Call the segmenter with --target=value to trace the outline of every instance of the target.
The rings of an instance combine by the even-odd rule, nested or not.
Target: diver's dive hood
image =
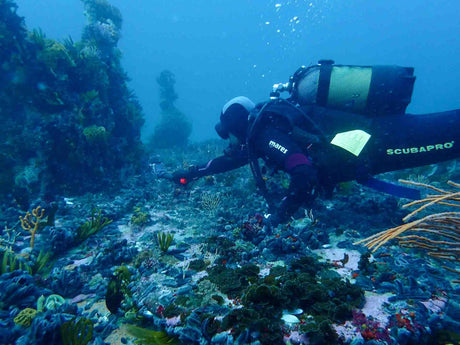
[[[240,140],[245,141],[248,124],[248,116],[252,109],[254,109],[255,105],[248,97],[240,96],[232,99],[224,105],[220,117],[220,122],[216,124],[215,129],[219,136],[224,139],[228,139],[230,133],[234,135]]]

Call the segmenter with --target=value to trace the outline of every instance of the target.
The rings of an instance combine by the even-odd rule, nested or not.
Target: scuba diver
[[[336,65],[330,60],[322,60],[316,65],[299,68],[287,83],[275,84],[269,100],[256,105],[249,99],[242,96],[234,98],[224,105],[218,122],[215,128],[220,137],[229,140],[229,145],[222,155],[202,165],[179,171],[167,176],[178,184],[185,185],[201,177],[224,172],[250,164],[257,183],[269,206],[266,223],[275,226],[289,219],[300,206],[311,203],[320,191],[330,194],[338,183],[355,180],[369,187],[401,197],[416,199],[421,198],[417,190],[377,180],[373,176],[381,173],[426,165],[459,158],[460,110],[420,115],[405,114],[405,110],[411,99],[415,79],[412,68],[396,66],[360,66]],[[285,171],[290,177],[290,184],[285,197],[276,204],[268,194],[259,164],[260,158],[271,168]],[[289,98],[281,98],[280,94],[285,91],[289,92]]]

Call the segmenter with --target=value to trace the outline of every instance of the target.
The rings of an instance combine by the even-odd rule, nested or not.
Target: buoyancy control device
[[[404,67],[393,65],[371,66],[343,65],[337,65],[331,60],[320,60],[317,65],[313,65],[308,67],[302,66],[292,75],[287,83],[274,84],[270,98],[278,98],[281,92],[286,91],[290,92],[290,99],[301,106],[314,105],[337,110],[370,116],[394,114],[403,114],[411,100],[415,79],[413,67]]]

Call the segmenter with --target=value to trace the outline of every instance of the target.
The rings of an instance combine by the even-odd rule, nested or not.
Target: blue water
[[[258,102],[266,99],[273,83],[286,80],[302,64],[316,63],[318,59],[329,58],[341,64],[395,64],[414,67],[417,79],[409,112],[416,113],[432,112],[457,108],[460,104],[459,69],[460,42],[458,38],[460,31],[460,1],[456,0],[324,0],[320,1],[298,0],[287,1],[241,0],[114,0],[110,2],[119,8],[123,15],[123,37],[119,44],[123,52],[123,65],[132,80],[131,85],[143,105],[146,119],[144,138],[148,137],[159,118],[157,77],[162,70],[169,69],[176,75],[176,88],[179,95],[177,106],[192,119],[194,126],[192,138],[198,140],[217,137],[213,129],[221,107],[228,99],[238,95],[246,95]],[[71,35],[75,41],[79,40],[85,21],[82,2],[76,0],[18,0],[19,12],[25,19],[29,29],[40,27],[49,38],[63,39]]]

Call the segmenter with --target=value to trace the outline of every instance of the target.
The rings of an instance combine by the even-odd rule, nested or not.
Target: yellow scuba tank
[[[410,67],[392,66],[369,66],[337,65],[331,60],[320,60],[317,65],[307,67],[303,66],[298,69],[286,84],[275,84],[271,96],[276,98],[280,91],[290,91],[291,99],[301,106],[316,105],[332,109],[355,113],[355,114],[374,115],[401,114],[405,112],[406,108],[410,102],[415,80],[414,69]]]

